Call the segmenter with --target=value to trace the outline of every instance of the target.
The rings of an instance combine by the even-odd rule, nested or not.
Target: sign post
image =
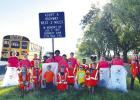
[[[54,55],[54,38],[52,38],[52,47],[53,57]]]
[[[49,12],[45,13],[39,13],[39,20],[40,34],[40,38],[52,38],[52,50],[54,54],[54,38],[60,38],[65,37],[65,19],[64,12]]]

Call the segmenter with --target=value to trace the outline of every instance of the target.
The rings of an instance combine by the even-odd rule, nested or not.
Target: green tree
[[[124,60],[127,61],[127,52],[131,50],[137,49],[140,45],[140,5],[139,7],[140,1],[136,0],[111,0],[111,2],[110,4],[106,4],[102,12],[99,8],[97,8],[93,5],[89,11],[83,18],[81,21],[81,24],[84,31],[84,35],[81,42],[78,47],[79,47],[79,53],[81,49],[84,51],[84,47],[86,47],[86,51],[85,54],[89,54],[87,55],[94,53],[98,54],[99,57],[101,53],[102,54],[105,54],[104,55],[111,50],[115,53],[123,52]],[[82,46],[85,45],[87,46]]]
[[[112,0],[113,7],[112,11],[113,10],[112,16],[113,24],[116,28],[116,32],[118,36],[119,40],[119,44],[123,52],[124,60],[127,61],[127,52],[130,50],[132,50],[136,48],[140,45],[140,32],[139,34],[140,25],[139,27],[140,21],[140,13],[139,9],[140,11],[140,6],[136,4],[140,4],[140,2],[137,0]]]

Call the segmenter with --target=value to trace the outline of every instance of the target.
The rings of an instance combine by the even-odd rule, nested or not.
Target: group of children
[[[18,62],[17,58],[15,56],[8,59],[9,66],[12,67],[17,66],[21,66],[17,68],[19,72],[19,87],[21,91],[22,96],[24,96],[24,92],[26,91],[33,90],[38,91],[43,85],[47,90],[51,90],[54,91],[55,87],[59,92],[64,91],[68,91],[68,93],[71,92],[72,89],[77,89],[79,90],[83,88],[88,88],[90,94],[94,93],[94,87],[97,87],[95,86],[100,85],[99,83],[105,84],[104,86],[106,87],[110,78],[109,74],[110,72],[110,65],[119,65],[124,66],[123,61],[119,56],[120,55],[116,55],[114,59],[109,63],[105,59],[103,56],[101,57],[99,62],[96,62],[96,56],[91,56],[91,64],[86,64],[86,59],[84,59],[82,60],[82,64],[79,64],[76,58],[74,58],[74,53],[70,53],[70,57],[68,60],[66,55],[60,56],[60,51],[58,50],[55,51],[55,56],[53,56],[53,53],[50,53],[50,57],[46,59],[42,62],[40,61],[42,60],[38,59],[36,53],[34,59],[31,61],[28,60],[27,55],[27,54],[24,55],[24,59],[20,60],[20,62]],[[48,64],[47,69],[48,70],[44,73],[42,73],[42,63],[53,63],[53,62],[58,63],[58,72],[53,73],[55,72],[52,69],[52,67],[55,67],[50,65],[52,64]],[[132,76],[131,88],[134,88],[134,76],[133,78]],[[134,72],[133,71],[133,76],[135,75],[136,76]],[[102,72],[105,72],[103,75]],[[19,63],[19,64],[15,64],[15,63]],[[134,69],[133,65],[132,68]],[[134,62],[133,59],[132,62]]]
[[[98,72],[99,74],[99,68],[95,61],[96,61],[96,57],[94,56],[90,57],[93,62],[92,64],[88,65],[86,63],[86,59],[83,59],[83,64],[78,64],[78,63],[75,58],[67,59],[63,59],[67,56],[65,55],[63,55],[61,60],[59,64],[58,62],[58,72],[56,73],[52,70],[52,66],[50,65],[47,66],[47,71],[44,73],[42,73],[42,68],[38,66],[42,63],[38,60],[40,59],[35,60],[34,58],[31,62],[31,66],[33,67],[28,68],[25,66],[20,67],[19,70],[19,86],[21,91],[21,95],[23,96],[25,91],[33,90],[37,91],[38,90],[43,86],[48,90],[54,91],[55,87],[59,92],[63,91],[67,91],[69,93],[70,93],[72,89],[80,89],[84,87],[86,87],[89,89],[89,93],[94,93],[94,87],[97,85],[99,77]],[[67,66],[66,67],[65,61],[67,62]],[[72,62],[75,61],[75,64]],[[48,62],[51,63],[53,62]]]
[[[18,68],[19,84],[19,87],[21,92],[21,96],[24,96],[25,92],[28,91],[33,90],[38,91],[41,86],[42,73],[42,69],[38,67],[40,66],[37,65],[35,66],[31,66],[33,67],[28,68],[24,66],[23,66],[20,68]]]
[[[57,90],[59,91],[63,91],[68,90],[66,91],[71,92],[71,90],[75,88],[76,89],[80,89],[84,87],[88,87],[89,88],[89,92],[92,93],[94,92],[94,87],[97,85],[98,81],[98,65],[94,64],[91,67],[85,68],[89,65],[83,64],[76,67],[72,66],[72,64],[69,60],[68,63],[69,66],[66,68],[63,66],[61,66],[59,70],[56,78],[57,82],[56,81]],[[46,87],[47,85],[47,78],[46,80]],[[51,71],[49,71],[50,73],[54,73]],[[52,80],[50,83],[52,84]],[[49,65],[48,67],[50,67]],[[48,73],[48,70],[47,72]]]
[[[41,64],[41,60],[37,58],[37,54],[34,54],[34,57],[32,61],[31,62],[28,58],[28,54],[25,52],[23,56],[23,59],[21,60],[18,59],[16,55],[16,53],[17,52],[13,51],[11,56],[8,59],[8,65],[6,66],[10,67],[14,67],[17,68],[18,75],[19,79],[18,77],[20,92],[21,90],[21,96],[24,96],[25,92],[26,91],[33,90],[37,90],[39,89],[41,84],[40,85],[41,81],[42,73]]]

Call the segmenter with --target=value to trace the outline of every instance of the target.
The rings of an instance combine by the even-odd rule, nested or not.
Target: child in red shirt
[[[92,93],[90,94],[94,93],[94,87],[97,86],[98,82],[99,77],[98,79],[99,68],[97,63],[96,62],[96,56],[91,56],[91,58],[92,64],[90,64],[89,69],[86,75],[86,86],[87,86],[89,90],[89,93]]]
[[[64,91],[68,88],[67,83],[67,79],[66,81],[67,77],[67,73],[64,71],[64,67],[63,65],[60,69],[60,71],[57,75],[57,89],[59,92]]]
[[[68,68],[66,68],[67,76],[68,90],[68,92],[72,92],[71,91],[74,86],[75,81],[76,67],[73,67],[71,62],[69,60],[68,64]]]

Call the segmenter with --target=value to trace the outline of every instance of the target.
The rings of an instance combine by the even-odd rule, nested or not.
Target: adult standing
[[[125,68],[124,69],[124,64],[123,59],[120,58],[120,54],[115,54],[115,57],[113,58],[111,64],[112,62],[111,71],[111,77],[109,81],[108,88],[110,89],[117,90],[123,92],[127,92],[127,87],[126,80],[127,72]]]
[[[55,53],[54,59],[56,63],[57,62],[59,65],[59,62],[63,59],[61,55],[60,57],[60,50],[56,50]]]
[[[115,57],[113,58],[111,63],[112,65],[116,65],[124,66],[124,63],[122,58],[120,58],[120,54],[115,54]],[[117,66],[117,67],[118,67],[119,66]]]
[[[18,83],[18,73],[17,69],[19,65],[19,61],[17,57],[16,56],[16,51],[12,51],[12,52],[8,59],[8,63],[5,75],[4,76],[3,82],[2,86],[9,86],[18,85],[19,81]]]
[[[99,80],[100,78],[99,85],[102,87],[106,87],[108,83],[109,79],[110,71],[109,67],[109,63],[108,63],[103,55],[100,57],[99,63],[98,61],[99,65],[99,74],[100,76]]]
[[[8,59],[8,67],[16,67],[17,68],[19,64],[19,60],[16,55],[16,51],[12,51],[11,55]]]

